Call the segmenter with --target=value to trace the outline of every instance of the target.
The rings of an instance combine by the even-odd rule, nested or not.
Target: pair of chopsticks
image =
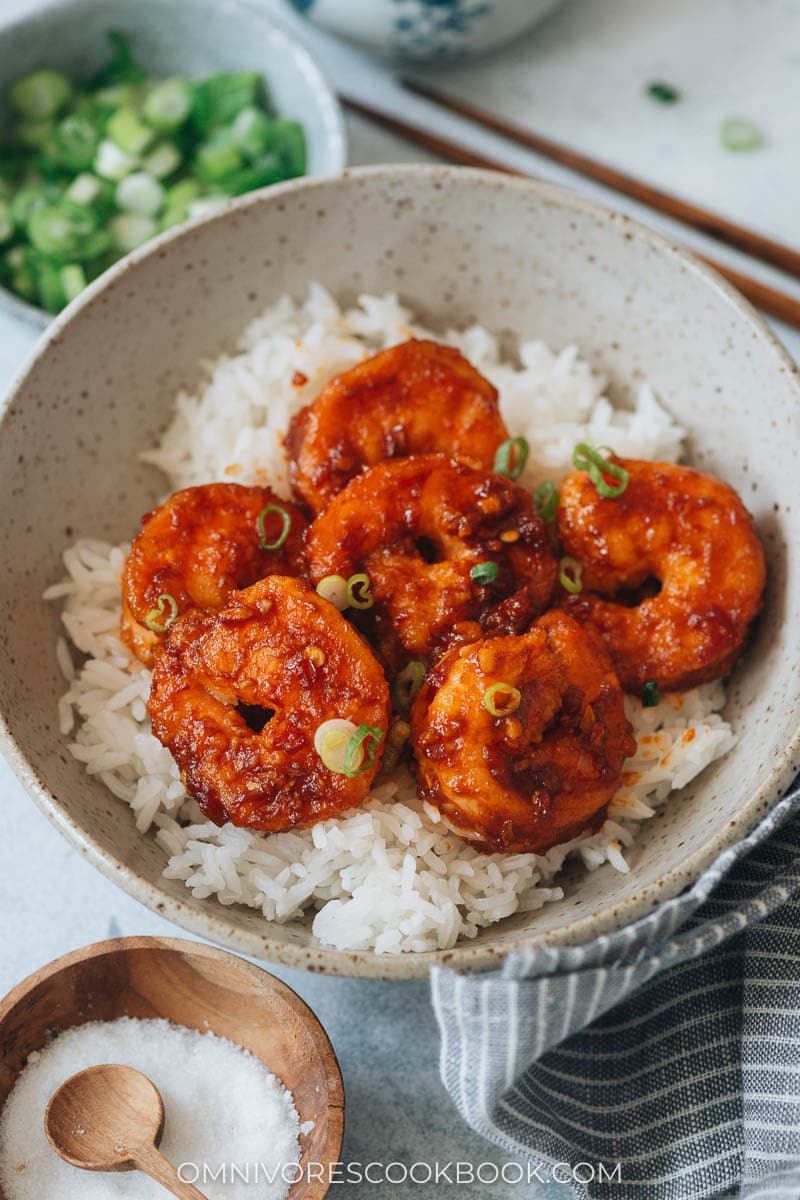
[[[800,252],[654,187],[642,181],[460,99],[450,96],[419,80],[402,79],[402,86],[413,93],[545,157],[684,223],[702,233],[800,279]],[[534,178],[531,174],[479,154],[411,122],[344,95],[342,99],[347,107],[396,134],[440,156],[462,165],[483,168],[518,176]],[[800,300],[705,255],[698,255],[731,283],[755,305],[772,316],[800,330]]]

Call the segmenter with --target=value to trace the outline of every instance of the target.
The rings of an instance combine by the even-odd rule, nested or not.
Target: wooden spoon
[[[112,1172],[140,1170],[181,1200],[208,1200],[194,1186],[182,1180],[177,1170],[158,1150],[164,1130],[165,1112],[161,1095],[150,1079],[132,1068],[109,1064],[89,1068],[69,1078],[52,1096],[45,1114],[45,1131],[52,1148],[70,1165],[87,1170]]]

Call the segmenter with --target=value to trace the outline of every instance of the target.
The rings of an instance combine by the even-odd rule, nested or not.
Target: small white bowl
[[[60,0],[0,30],[0,98],[14,80],[36,67],[53,67],[76,79],[88,77],[107,60],[110,50],[105,34],[116,29],[130,38],[136,57],[155,78],[179,74],[194,78],[220,71],[251,69],[260,70],[278,112],[302,122],[308,142],[308,175],[333,174],[347,164],[344,125],[338,101],[310,55],[258,9],[235,0],[103,0]],[[12,313],[42,328],[53,316],[0,286],[0,302]],[[3,102],[0,106],[0,136],[8,116]]]
[[[290,0],[294,7],[320,26],[383,56],[416,61],[450,61],[465,56],[473,56],[489,52],[525,33],[561,4],[564,0]]]

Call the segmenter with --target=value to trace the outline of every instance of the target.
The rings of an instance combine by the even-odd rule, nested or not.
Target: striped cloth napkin
[[[441,1070],[445,1085],[468,1124],[491,1141],[528,1157],[536,1179],[569,1181],[577,1196],[617,1200],[707,1200],[724,1195],[756,1200],[800,1199],[800,779],[749,837],[723,854],[695,885],[632,926],[579,947],[514,953],[497,974],[464,977],[440,968],[432,976],[433,1003],[442,1033]]]

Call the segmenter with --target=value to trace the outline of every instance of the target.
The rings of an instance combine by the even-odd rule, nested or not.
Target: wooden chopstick
[[[523,178],[537,178],[532,173],[521,171],[461,146],[410,122],[381,111],[345,95],[339,95],[342,102],[351,110],[396,134],[440,156],[458,164],[496,171]],[[707,256],[690,251],[725,278],[756,306],[772,316],[800,330],[800,300],[778,290]]]
[[[402,78],[400,82],[404,88],[535,152],[686,224],[710,237],[728,244],[800,279],[800,252],[647,183],[459,98],[448,95],[418,79]]]

